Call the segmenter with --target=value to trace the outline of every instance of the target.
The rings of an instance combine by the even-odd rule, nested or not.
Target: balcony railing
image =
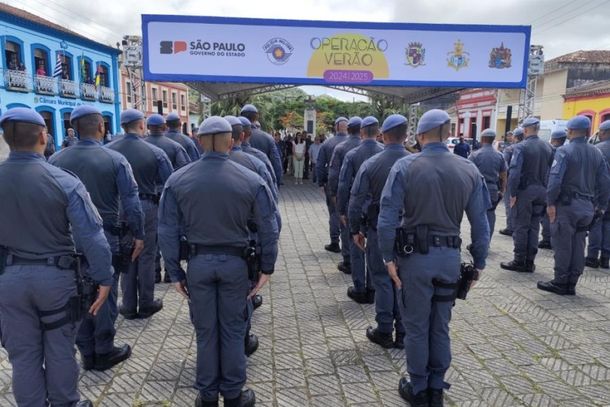
[[[5,80],[6,88],[10,90],[24,92],[29,92],[30,88],[30,82],[27,74],[25,71],[11,70],[5,70]]]
[[[96,100],[96,96],[97,94],[95,85],[86,83],[81,83],[80,86],[81,95],[81,99],[86,100]]]
[[[35,92],[39,94],[52,95],[56,94],[56,80],[52,77],[41,75],[35,75],[34,82]]]
[[[59,81],[59,92],[60,96],[68,98],[76,98],[77,94],[77,83],[71,80],[61,79]]]
[[[109,103],[113,103],[114,101],[114,90],[108,87],[102,86],[100,86],[99,91],[99,100],[100,102]]]

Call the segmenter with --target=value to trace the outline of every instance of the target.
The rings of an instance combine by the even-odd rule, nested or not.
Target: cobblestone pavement
[[[581,406],[610,405],[610,273],[587,268],[576,297],[559,297],[535,289],[536,280],[550,278],[552,271],[551,251],[543,251],[538,256],[536,274],[522,275],[500,270],[498,262],[510,259],[512,254],[511,239],[495,233],[486,272],[466,302],[458,300],[451,325],[453,360],[447,379],[453,385],[447,393],[447,404],[463,406]],[[387,351],[368,342],[364,333],[367,326],[374,324],[374,305],[358,305],[345,297],[350,278],[335,269],[340,256],[323,251],[328,239],[326,210],[321,192],[311,185],[295,186],[287,184],[282,190],[281,208],[284,221],[278,263],[270,285],[264,289],[264,305],[255,312],[253,332],[260,337],[260,349],[249,360],[248,385],[255,390],[259,406],[405,406],[397,393],[397,383],[405,368],[404,352],[396,350]],[[89,372],[82,375],[80,385],[82,393],[100,406],[192,406],[197,393],[192,388],[195,364],[195,338],[188,316],[187,304],[167,285],[157,285],[157,295],[164,298],[165,308],[151,319],[140,321],[118,320],[117,343],[130,343],[134,354],[129,361],[108,372]],[[4,351],[0,351],[0,406],[15,406],[11,393],[11,368]],[[498,226],[503,226],[503,208],[498,208]],[[465,225],[464,236],[469,236]]]

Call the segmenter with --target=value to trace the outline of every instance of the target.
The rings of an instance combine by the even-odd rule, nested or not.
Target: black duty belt
[[[72,270],[76,267],[78,260],[75,256],[69,255],[57,256],[41,259],[33,259],[23,258],[15,255],[9,254],[7,257],[6,264],[7,266],[20,265],[36,265],[53,266],[57,267],[61,269]]]
[[[159,203],[160,197],[158,194],[151,194],[143,193],[139,193],[138,195],[141,200],[148,200],[153,202],[157,204]]]
[[[243,258],[245,253],[246,248],[235,247],[231,246],[214,246],[195,244],[190,244],[190,256],[193,257],[198,255],[213,254],[226,255],[239,257]]]

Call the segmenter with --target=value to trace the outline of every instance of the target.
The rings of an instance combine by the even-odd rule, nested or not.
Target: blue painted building
[[[83,104],[93,105],[103,112],[106,130],[113,134],[119,131],[120,102],[119,97],[118,58],[120,51],[115,48],[95,42],[61,26],[20,9],[0,3],[0,104],[0,111],[20,106],[34,108],[45,118],[49,133],[53,135],[58,146],[66,135],[66,131],[70,126],[69,119],[71,111],[76,107]]]

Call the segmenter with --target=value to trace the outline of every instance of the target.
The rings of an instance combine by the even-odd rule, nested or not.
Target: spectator
[[[313,176],[313,183],[316,184],[317,182],[316,170],[315,166],[317,161],[321,145],[321,139],[319,136],[315,138],[314,142],[308,150],[308,153],[310,158],[311,168],[311,172]]]
[[[50,131],[47,135],[47,144],[44,153],[45,158],[48,160],[49,157],[54,154],[56,150],[55,145],[55,140]]]
[[[284,162],[285,150],[285,143],[281,138],[281,134],[277,130],[274,134],[274,138],[280,157],[282,161],[282,163]]]
[[[36,71],[36,74],[40,76],[47,76],[46,71],[44,67],[44,63],[40,62]]]
[[[17,70],[19,65],[18,63],[16,54],[11,54],[11,56],[8,65],[8,69],[11,70]]]
[[[470,145],[464,141],[464,137],[460,135],[459,139],[459,143],[454,147],[454,153],[461,156],[465,158],[468,158],[471,148],[470,150]]]
[[[303,134],[307,134],[306,138],[305,139],[306,149],[304,165],[304,174],[303,179],[309,179],[310,157],[309,153],[310,147],[313,143],[311,139],[311,135],[306,133]]]
[[[305,155],[307,151],[307,146],[303,138],[301,133],[297,133],[294,143],[292,144],[293,152],[293,166],[294,172],[295,184],[303,184],[303,174],[305,158]]]
[[[111,142],[113,137],[110,131],[111,130],[108,130],[105,135],[103,142],[103,144],[107,144],[107,143]]]
[[[292,172],[292,164],[293,146],[292,137],[290,134],[285,141],[285,146],[284,144],[285,150],[285,171],[283,171],[287,174],[291,174]]]
[[[75,132],[73,128],[69,128],[68,130],[67,128],[67,137],[63,140],[62,144],[62,148],[66,148],[71,146],[77,143],[77,139],[75,135]]]
[[[26,70],[26,68],[24,64],[23,63],[19,63],[17,69],[20,71],[25,72]]]

